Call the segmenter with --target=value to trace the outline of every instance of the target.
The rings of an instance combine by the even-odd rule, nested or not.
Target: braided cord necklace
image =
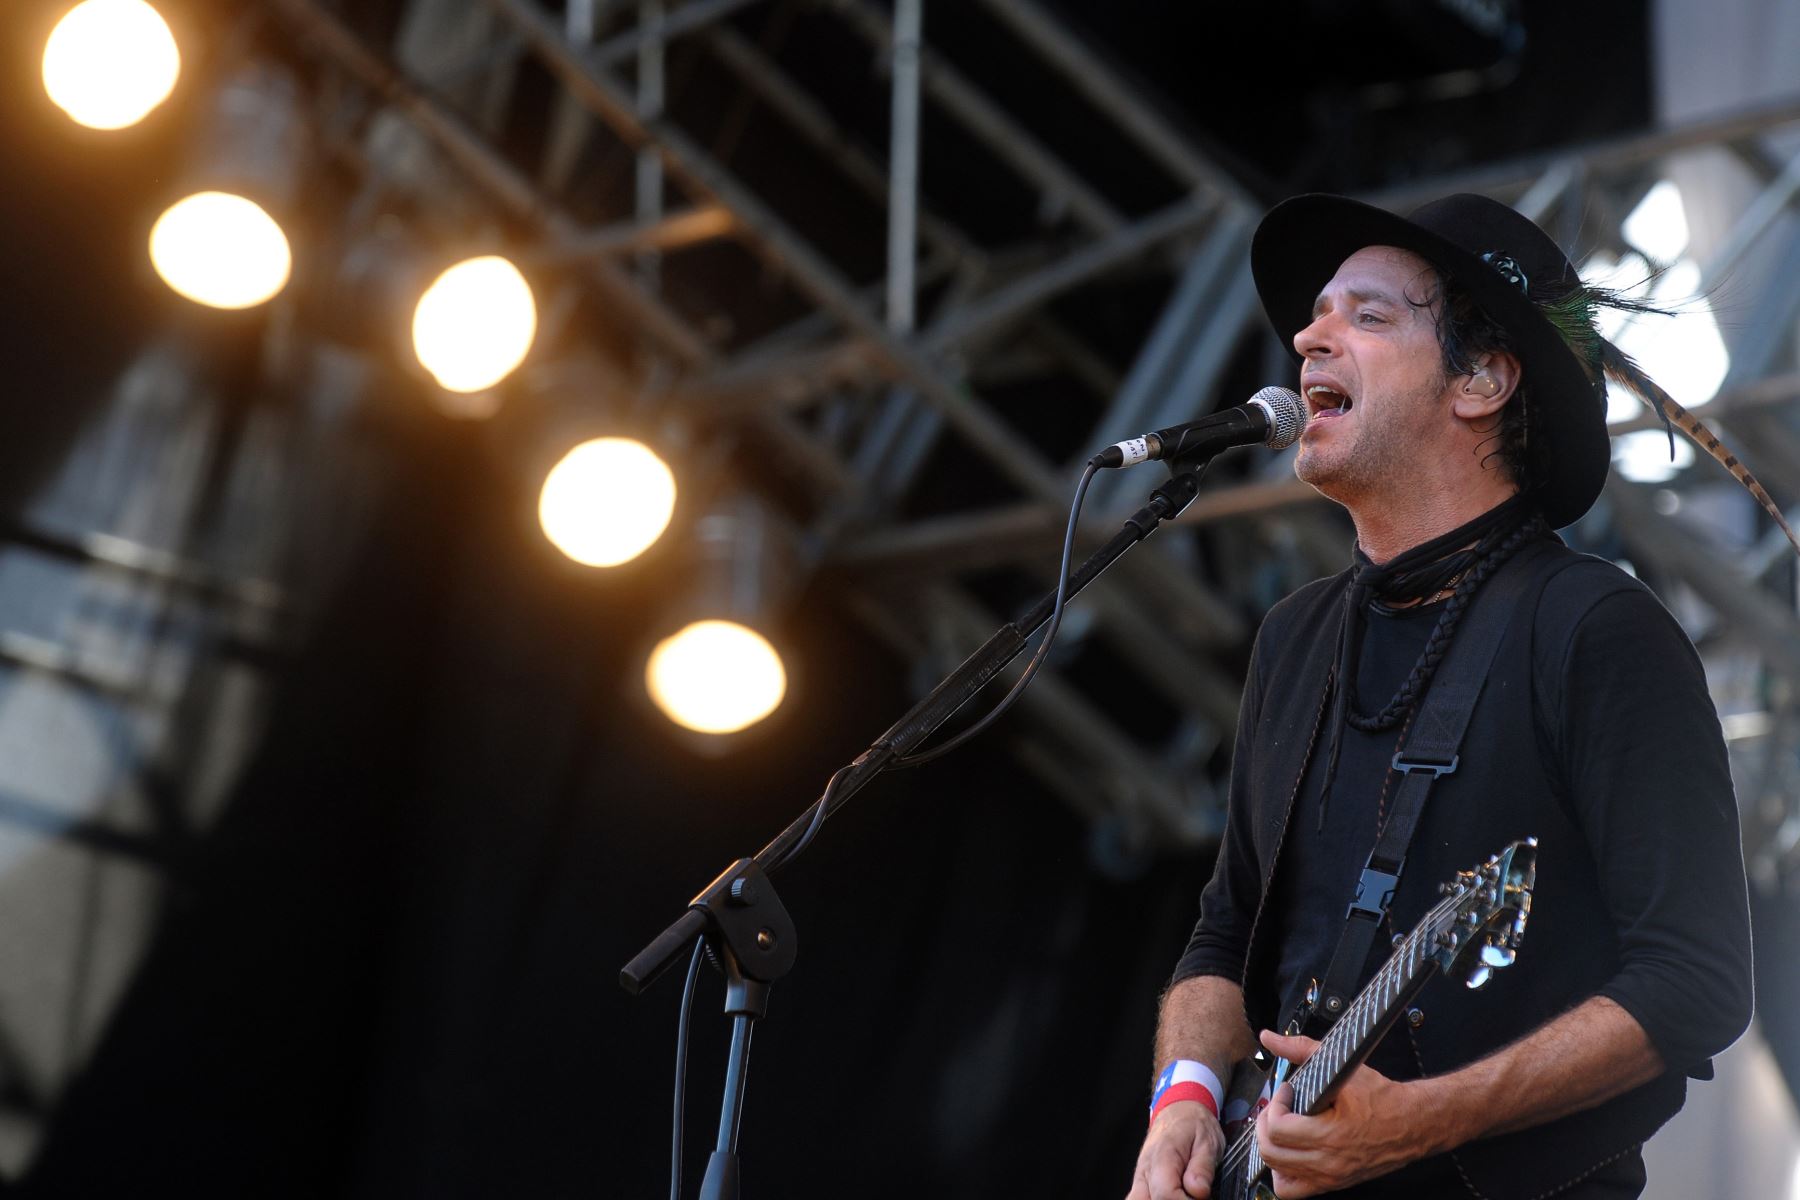
[[[1337,662],[1326,679],[1327,695],[1336,690],[1336,709],[1317,815],[1318,829],[1323,830],[1346,724],[1364,733],[1393,729],[1410,717],[1447,651],[1463,615],[1481,584],[1528,542],[1547,531],[1542,518],[1525,495],[1518,495],[1454,530],[1411,549],[1382,565],[1373,564],[1358,548],[1339,633]],[[1372,716],[1358,711],[1355,682],[1365,624],[1365,609],[1370,599],[1395,607],[1431,600],[1447,590],[1451,593],[1417,661],[1392,698]]]
[[[1394,728],[1423,695],[1450,644],[1463,615],[1481,584],[1528,542],[1546,532],[1542,517],[1522,507],[1521,498],[1512,499],[1439,539],[1409,551],[1379,568],[1357,552],[1358,566],[1347,600],[1345,639],[1338,669],[1346,692],[1345,718],[1352,727],[1368,733]],[[1391,699],[1372,716],[1358,711],[1355,677],[1365,623],[1364,607],[1370,598],[1391,607],[1429,601],[1447,590],[1451,593],[1417,662]]]

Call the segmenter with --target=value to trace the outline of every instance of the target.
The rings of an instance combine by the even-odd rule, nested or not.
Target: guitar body
[[[1271,1075],[1246,1062],[1234,1070],[1225,1108],[1227,1147],[1215,1173],[1212,1192],[1216,1200],[1277,1200],[1256,1143],[1254,1120],[1266,1078],[1278,1087],[1285,1082],[1293,1087],[1292,1111],[1303,1116],[1326,1107],[1346,1076],[1363,1062],[1429,978],[1440,972],[1475,988],[1514,959],[1528,917],[1535,878],[1535,838],[1513,844],[1474,870],[1460,872],[1440,889],[1444,897],[1397,946],[1393,954],[1345,1010],[1304,1065],[1277,1063]],[[1233,1120],[1241,1109],[1250,1118],[1241,1124]]]

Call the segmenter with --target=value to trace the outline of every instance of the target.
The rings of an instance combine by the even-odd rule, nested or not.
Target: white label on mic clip
[[[1122,465],[1128,467],[1147,461],[1150,457],[1150,450],[1146,438],[1140,437],[1115,444],[1116,448],[1121,451],[1123,458]]]

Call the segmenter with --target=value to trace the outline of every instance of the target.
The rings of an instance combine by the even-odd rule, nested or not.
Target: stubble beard
[[[1294,464],[1296,476],[1330,499],[1353,509],[1358,502],[1384,503],[1394,499],[1416,473],[1416,457],[1424,450],[1415,430],[1408,429],[1406,418],[1417,406],[1434,404],[1442,385],[1422,387],[1417,395],[1388,400],[1390,420],[1381,422],[1372,419],[1381,409],[1373,406],[1356,417],[1337,418],[1358,420],[1354,428],[1337,434],[1330,446],[1303,443]]]
[[[1359,426],[1351,437],[1334,439],[1338,443],[1330,446],[1305,446],[1295,461],[1295,475],[1326,497],[1348,507],[1393,485],[1400,477],[1400,455],[1391,439],[1365,436],[1369,431]]]

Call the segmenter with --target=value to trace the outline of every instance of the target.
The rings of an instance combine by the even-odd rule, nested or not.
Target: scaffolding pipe
[[[1608,478],[1604,492],[1632,554],[1679,577],[1722,617],[1726,629],[1756,647],[1770,667],[1781,672],[1790,681],[1800,681],[1800,628],[1788,607],[1764,589],[1751,585],[1744,573],[1681,524],[1658,516],[1643,489],[1624,483],[1616,475]]]
[[[1154,247],[1198,229],[1214,216],[1217,204],[1207,197],[1189,197],[1165,207],[984,296],[957,312],[921,343],[927,352],[935,353],[968,344],[1097,276],[1150,251]]]
[[[1364,201],[1399,212],[1455,192],[1475,192],[1495,194],[1528,187],[1563,163],[1578,163],[1588,172],[1601,172],[1640,165],[1683,150],[1746,139],[1800,120],[1800,93],[1766,105],[1745,108],[1715,118],[1624,137],[1607,139],[1415,182],[1362,195]]]
[[[637,110],[642,119],[655,120],[663,114],[665,98],[666,25],[663,0],[639,0],[639,31],[642,35],[637,54]],[[635,183],[635,215],[641,225],[654,225],[663,217],[663,185],[661,159],[652,147],[645,146],[637,153]],[[643,250],[636,257],[637,276],[641,284],[653,294],[660,289],[659,257],[654,250]]]
[[[838,166],[871,200],[883,197],[888,189],[888,173],[875,159],[840,128],[823,106],[800,88],[779,65],[729,26],[711,27],[704,36],[709,47],[745,86],[766,102],[830,163]],[[920,204],[915,211],[919,233],[937,255],[959,260],[980,260],[982,251],[959,230]]]
[[[980,0],[983,4],[1063,75],[1101,111],[1114,120],[1137,144],[1187,187],[1218,193],[1216,198],[1256,211],[1262,205],[1236,180],[1205,160],[1174,127],[1139,97],[1086,46],[1031,0]]]
[[[1059,202],[1067,204],[1070,214],[1092,232],[1109,233],[1123,223],[1123,217],[1079,176],[1048,151],[1040,142],[940,57],[921,47],[920,60],[922,86],[938,101],[1015,170]],[[878,47],[886,47],[892,35],[886,16],[864,0],[834,0],[833,6],[861,36]]]
[[[1800,151],[1789,159],[1779,176],[1761,191],[1735,223],[1724,244],[1720,246],[1704,269],[1698,291],[1704,295],[1711,291],[1736,265],[1768,228],[1793,204],[1796,194],[1800,194]]]
[[[792,231],[756,197],[682,132],[665,121],[649,125],[637,118],[615,82],[571,56],[541,12],[524,0],[487,0],[489,5],[512,23],[565,86],[632,144],[658,143],[667,166],[688,189],[727,206],[742,222],[745,240],[772,264],[787,271],[803,291],[838,316],[851,331],[874,344],[879,355],[908,380],[997,471],[1033,498],[1060,506],[1066,503],[1067,484],[1061,473],[992,412],[966,394],[959,383],[945,378],[918,348],[892,334],[857,303],[854,291],[832,264]],[[1243,618],[1197,580],[1169,569],[1168,559],[1152,547],[1152,552],[1125,562],[1122,571],[1142,588],[1161,592],[1212,644],[1235,642],[1244,630]]]
[[[376,55],[316,0],[269,0],[272,8],[361,84],[402,113],[501,208],[557,244],[579,236],[581,227],[558,210],[519,173],[462,122],[427,97],[416,85]],[[711,360],[711,350],[674,312],[636,286],[618,266],[604,259],[589,264],[588,272],[602,292],[678,360],[692,367]]]
[[[909,336],[915,324],[915,287],[914,272],[917,250],[917,198],[918,194],[920,106],[919,81],[923,12],[923,0],[897,0],[892,55],[891,119],[887,275],[887,319],[889,329],[898,336]]]
[[[641,4],[638,28],[602,43],[586,57],[599,69],[608,69],[642,56],[645,51],[653,48],[659,55],[670,40],[720,20],[758,0],[703,0],[683,7],[672,16],[662,15],[662,0]],[[644,19],[642,8],[654,7],[658,15],[652,20]]]

